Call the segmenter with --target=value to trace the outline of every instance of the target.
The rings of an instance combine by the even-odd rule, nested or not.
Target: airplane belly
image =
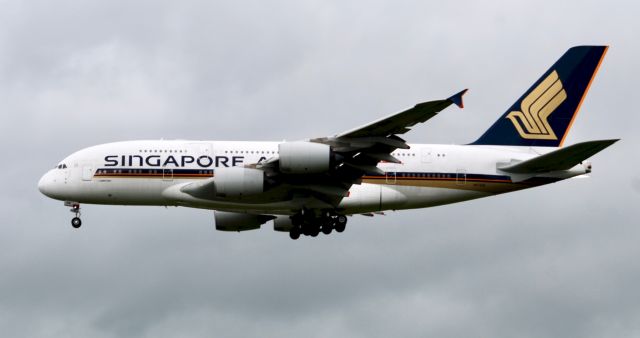
[[[373,184],[364,183],[360,185],[354,185],[349,191],[349,195],[342,200],[338,208],[343,210],[348,214],[352,214],[370,212],[393,209],[398,209],[407,203],[407,197],[399,191],[387,185]]]
[[[108,180],[97,180],[81,182],[77,184],[76,192],[73,195],[73,200],[82,203],[122,205],[173,205],[162,196],[162,191],[169,185],[175,184],[175,182],[165,182],[160,180],[124,179],[112,179]]]
[[[122,205],[174,205],[210,209],[286,214],[297,207],[294,201],[283,201],[245,204],[222,201],[202,200],[187,196],[178,190],[182,185],[180,180],[166,181],[155,179],[126,179],[96,180],[79,182],[68,200],[84,203]],[[388,210],[397,210],[428,207],[458,202],[488,196],[492,193],[470,190],[442,188],[363,183],[359,185],[352,186],[347,197],[340,202],[338,208],[346,214],[354,214]],[[323,208],[325,205],[318,205],[317,208]],[[184,180],[185,184],[191,180]]]
[[[490,193],[471,190],[455,189],[435,187],[423,187],[376,184],[365,184],[352,187],[349,197],[344,198],[340,204],[339,208],[343,209],[345,213],[350,214],[366,213],[371,212],[389,210],[397,210],[428,207],[435,206],[468,200],[492,195]]]
[[[464,201],[489,196],[493,194],[483,191],[435,187],[396,186],[394,188],[404,195],[407,199],[400,209],[408,209],[429,207],[442,205]]]
[[[343,198],[338,208],[345,210],[345,213],[350,214],[368,212],[377,211],[381,211],[381,185],[362,183],[364,184],[352,186],[347,197]]]

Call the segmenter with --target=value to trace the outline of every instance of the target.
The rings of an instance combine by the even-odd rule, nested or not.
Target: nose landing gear
[[[69,202],[65,202],[66,207],[67,206],[71,206],[70,212],[74,213],[75,217],[71,219],[71,225],[75,228],[79,228],[82,224],[82,222],[80,218],[81,213],[80,212],[80,205],[79,203]]]

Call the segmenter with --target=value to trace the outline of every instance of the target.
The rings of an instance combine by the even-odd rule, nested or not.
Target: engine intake
[[[302,141],[296,142],[288,142],[279,144],[279,164],[281,172],[289,174],[306,174],[323,173],[329,171],[331,159],[331,147],[325,144]]]

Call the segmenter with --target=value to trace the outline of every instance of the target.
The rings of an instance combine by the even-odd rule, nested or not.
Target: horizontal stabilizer
[[[613,139],[611,140],[603,140],[583,142],[559,149],[543,155],[521,162],[500,167],[498,169],[505,172],[517,174],[534,173],[539,173],[564,170],[568,170],[590,157],[618,141],[620,139]]]

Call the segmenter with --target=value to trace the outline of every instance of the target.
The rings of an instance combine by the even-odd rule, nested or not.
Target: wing
[[[390,154],[397,149],[410,149],[409,145],[397,135],[406,133],[416,124],[427,121],[452,104],[463,107],[462,97],[466,93],[466,89],[446,99],[420,103],[409,109],[386,117],[365,125],[333,136],[311,139],[310,142],[326,144],[330,146],[336,160],[331,170],[320,176],[310,177],[294,187],[299,191],[302,190],[325,202],[335,206],[346,196],[349,189],[353,184],[360,184],[363,176],[368,175],[385,175],[377,166],[380,161],[395,163],[401,162]],[[265,171],[268,176],[286,181],[286,176],[278,171],[279,158],[275,157],[257,166]]]
[[[403,134],[410,130],[415,124],[424,122],[435,116],[439,112],[451,105],[455,104],[461,108],[464,108],[462,98],[468,89],[466,89],[446,99],[420,103],[409,109],[399,113],[393,114],[389,116],[360,127],[356,128],[335,136],[337,138],[355,138],[377,136],[385,137],[394,134]]]
[[[270,200],[292,200],[301,208],[335,208],[346,195],[353,184],[360,184],[364,175],[385,175],[377,166],[380,161],[399,163],[401,162],[390,154],[397,149],[410,149],[409,145],[397,135],[406,133],[417,123],[425,122],[452,104],[463,107],[462,97],[465,93],[466,89],[446,99],[420,103],[412,108],[389,116],[352,130],[332,136],[312,139],[304,142],[309,143],[323,144],[330,147],[330,167],[326,171],[301,175],[284,172],[280,169],[282,163],[278,155],[260,163],[244,165],[246,168],[257,169],[264,171],[265,184],[269,186]],[[182,192],[198,198],[215,198],[215,177],[202,182],[195,182],[180,188]]]

